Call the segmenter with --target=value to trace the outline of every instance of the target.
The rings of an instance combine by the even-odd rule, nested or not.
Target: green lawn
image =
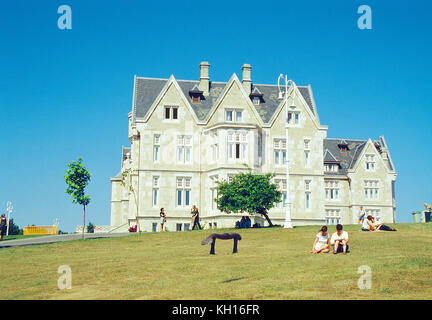
[[[81,240],[38,246],[0,249],[0,299],[432,299],[432,224],[396,224],[397,232],[361,232],[358,225],[344,226],[350,237],[351,254],[343,255],[324,254],[314,255],[309,253],[318,227],[298,227],[290,230],[281,228],[237,230],[244,238],[239,243],[239,254],[232,255],[232,241],[217,240],[215,256],[209,255],[210,245],[203,246],[199,243],[212,231],[148,233],[118,238]],[[72,290],[58,290],[57,283],[59,276],[57,270],[60,265],[69,265],[72,270]],[[360,276],[357,272],[362,264],[372,268],[372,289],[360,290],[356,284]],[[233,232],[233,230],[218,230],[218,232]],[[331,225],[330,233],[336,229]]]
[[[7,235],[9,236],[4,236],[3,241],[12,240],[26,239],[31,238],[44,236],[46,235]]]

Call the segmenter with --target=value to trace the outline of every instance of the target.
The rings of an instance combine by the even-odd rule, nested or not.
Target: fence
[[[26,226],[28,227],[24,227],[23,234],[24,235],[57,235],[58,233],[58,227],[56,226]]]

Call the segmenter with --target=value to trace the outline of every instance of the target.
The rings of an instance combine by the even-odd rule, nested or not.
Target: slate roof
[[[144,118],[153,103],[169,79],[144,78],[136,77],[133,115],[133,119],[140,118]],[[189,93],[195,86],[199,86],[199,81],[187,80],[176,80],[185,96],[189,101],[199,120],[203,121],[209,113],[212,107],[224,89],[228,82],[214,82],[210,81],[209,95],[202,98],[200,104],[193,104],[192,99]],[[258,89],[263,95],[260,105],[254,106],[261,117],[264,123],[268,123],[271,119],[281,101],[278,97],[278,86],[274,85],[252,84],[252,90]],[[312,94],[310,88],[306,86],[297,86],[303,97],[307,103],[312,113],[316,115],[314,106],[312,100]]]
[[[347,175],[347,170],[353,168],[357,161],[362,151],[366,144],[367,140],[331,139],[324,139],[323,151],[325,156],[324,161],[326,161],[326,156],[328,160],[330,152],[332,156],[337,161],[339,161],[340,167],[338,172],[326,172],[325,175],[333,175],[338,176],[343,175]],[[341,152],[338,146],[343,141],[348,144],[348,150],[344,152]]]

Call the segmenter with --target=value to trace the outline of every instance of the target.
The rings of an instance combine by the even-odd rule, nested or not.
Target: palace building
[[[199,80],[177,80],[173,75],[168,79],[134,77],[132,110],[128,116],[130,146],[122,149],[120,174],[112,178],[111,227],[116,231],[124,231],[138,223],[141,231],[159,231],[159,211],[162,206],[167,214],[167,230],[172,231],[188,230],[191,220],[190,207],[195,204],[200,210],[201,224],[208,228],[234,227],[243,214],[227,214],[219,211],[214,200],[217,196],[216,181],[229,180],[238,173],[251,169],[257,173],[275,173],[274,182],[278,184],[283,194],[282,201],[269,211],[269,216],[274,224],[284,224],[287,201],[286,167],[289,162],[289,195],[293,225],[356,224],[360,206],[379,221],[390,223],[395,222],[395,189],[396,172],[384,137],[363,140],[327,138],[327,126],[321,124],[311,86],[290,86],[287,101],[279,92],[278,85],[266,84],[255,84],[251,77],[251,65],[242,65],[242,80],[234,73],[228,82],[211,81],[209,74],[209,63],[201,62]],[[267,224],[261,216],[252,216],[252,223]],[[125,180],[121,178],[126,169],[130,173]],[[286,126],[290,137],[286,141]]]

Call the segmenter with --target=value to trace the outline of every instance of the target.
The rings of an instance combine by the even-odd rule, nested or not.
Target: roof
[[[140,118],[144,118],[152,105],[169,79],[146,78],[136,77],[134,97],[133,119]],[[199,89],[199,81],[189,80],[176,80],[183,93],[190,103],[197,117],[200,121],[204,120],[223,91],[228,82],[214,82],[210,81],[209,90],[209,94],[201,99],[200,103],[192,103],[192,99],[189,92],[197,86]],[[252,84],[252,92],[259,92],[263,94],[260,105],[254,105],[257,111],[264,123],[268,123],[271,119],[281,101],[278,97],[279,90],[277,85]],[[297,86],[304,99],[308,105],[313,114],[316,115],[311,89],[307,86]]]
[[[339,162],[340,167],[338,172],[326,172],[325,175],[334,175],[338,176],[343,175],[347,175],[347,170],[353,168],[357,161],[362,151],[366,144],[367,140],[332,139],[328,138],[329,139],[324,139],[323,146],[324,158],[324,162],[331,159],[332,160],[327,162]],[[343,140],[348,146],[348,151],[341,152],[338,146]]]

